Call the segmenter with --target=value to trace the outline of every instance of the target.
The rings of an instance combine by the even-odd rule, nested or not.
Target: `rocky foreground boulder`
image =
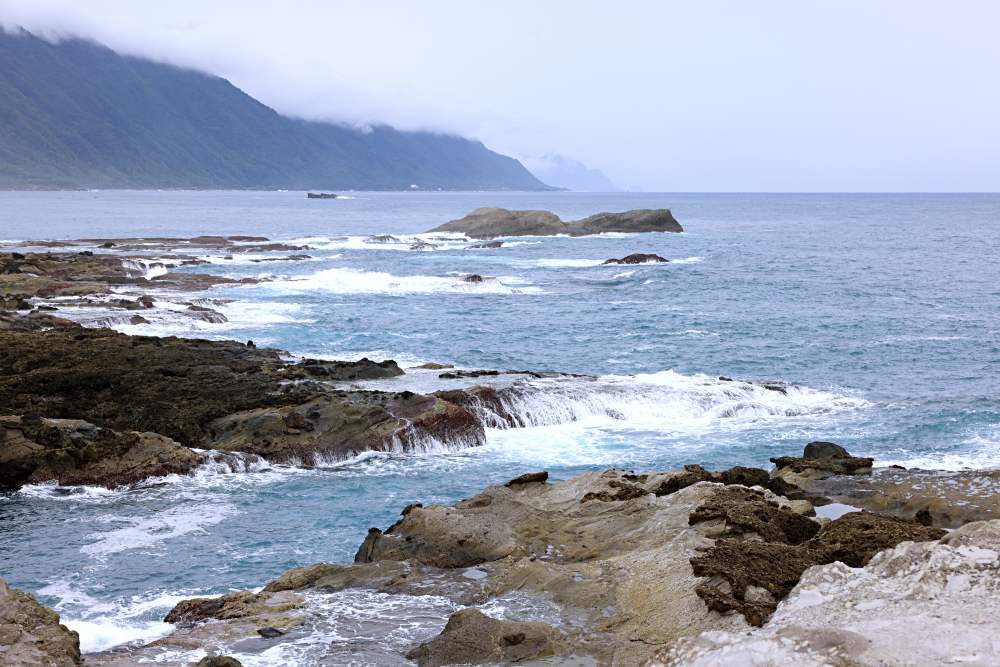
[[[172,635],[127,653],[128,660],[154,659],[170,666],[169,649],[198,647],[212,654],[264,651],[297,637],[364,622],[336,615],[353,613],[337,601],[348,595],[398,596],[399,606],[435,599],[438,612],[421,611],[420,634],[410,636],[411,645],[396,647],[332,642],[318,658],[334,664],[352,660],[401,665],[404,657],[424,667],[441,665],[552,661],[556,664],[641,665],[649,661],[680,660],[703,645],[678,643],[686,638],[745,637],[748,632],[765,632],[815,578],[816,570],[851,573],[868,563],[880,563],[878,552],[902,544],[936,545],[945,532],[907,520],[857,512],[829,522],[810,518],[814,505],[748,483],[773,480],[775,487],[797,496],[799,490],[759,469],[742,468],[714,473],[691,465],[685,470],[644,474],[612,470],[585,474],[551,484],[544,472],[527,473],[451,506],[410,504],[391,527],[370,529],[351,564],[320,563],[287,571],[258,592],[241,592],[181,602],[166,618],[178,626]],[[991,553],[972,551],[982,534],[962,543],[964,558],[978,559],[986,569]],[[88,665],[127,665],[119,652],[88,656]],[[879,606],[858,587],[852,604]],[[380,620],[378,634],[393,628]],[[358,631],[366,638],[374,630],[361,626]],[[978,595],[993,589],[972,587]],[[889,569],[878,576],[897,576]]]
[[[1000,664],[1000,648],[995,631],[1000,608],[1000,521],[969,523],[937,541],[905,542],[874,556],[866,566],[858,568],[839,562],[810,569],[764,627],[748,633],[713,632],[683,639],[648,664],[673,667],[710,667],[733,664],[751,666],[794,665],[801,667],[836,667],[850,665],[899,665],[932,666],[950,664],[985,666]]]
[[[545,236],[561,234],[579,236],[605,233],[682,232],[683,228],[676,220],[669,209],[644,209],[615,213],[599,213],[577,221],[566,222],[552,212],[535,210],[512,210],[501,208],[479,208],[459,219],[451,221],[433,229],[428,233],[441,232],[460,233],[474,239],[488,239],[504,236]]]
[[[78,634],[62,625],[58,614],[42,605],[30,594],[10,588],[5,581],[0,580],[0,665],[15,667],[76,667],[83,664],[80,651]]]

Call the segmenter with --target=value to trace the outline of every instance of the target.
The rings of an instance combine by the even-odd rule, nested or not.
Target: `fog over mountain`
[[[0,23],[43,34],[89,36],[117,50],[215,73],[281,113],[312,119],[344,121],[361,126],[383,123],[399,128],[456,132],[508,155],[564,154],[605,172],[612,181],[649,190],[718,191],[996,190],[1000,179],[1000,90],[992,83],[1000,53],[994,27],[1000,23],[1000,4],[979,0],[943,5],[928,0],[818,3],[771,0],[751,4],[721,0],[699,3],[624,1],[611,11],[606,3],[555,1],[540,4],[519,0],[495,4],[449,1],[425,2],[331,3],[305,0],[276,7],[273,3],[213,2],[128,3],[123,0],[0,2]]]

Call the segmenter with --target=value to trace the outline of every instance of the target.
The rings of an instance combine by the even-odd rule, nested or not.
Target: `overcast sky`
[[[670,191],[1000,191],[1000,1],[831,1],[577,2],[500,0],[493,2],[246,2],[173,0],[159,3],[104,0],[0,0],[0,22],[48,35],[75,34],[93,38],[118,50],[217,73],[282,113],[312,118],[456,132],[483,140],[491,148],[520,157],[557,152],[603,170],[622,187]]]

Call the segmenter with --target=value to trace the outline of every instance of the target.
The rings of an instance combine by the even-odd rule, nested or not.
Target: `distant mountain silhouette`
[[[455,136],[424,132],[403,132],[384,125],[364,131],[336,124],[305,121],[282,116],[219,77],[116,53],[92,42],[75,39],[54,44],[24,32],[13,34],[0,30],[0,188],[164,188],[365,189],[548,189],[516,160],[489,150],[482,143]]]
[[[596,192],[612,192],[620,190],[602,171],[588,167],[579,161],[556,154],[548,154],[541,157],[525,159],[524,163],[537,178],[552,186],[569,190]]]

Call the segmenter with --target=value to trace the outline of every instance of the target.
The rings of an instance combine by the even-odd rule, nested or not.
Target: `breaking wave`
[[[259,286],[268,289],[303,291],[321,290],[341,294],[363,294],[367,293],[390,294],[420,294],[443,293],[472,294],[498,294],[508,295],[538,292],[537,288],[525,287],[513,288],[497,278],[483,277],[481,281],[471,282],[460,277],[419,275],[399,276],[387,273],[344,268],[332,268],[300,278],[292,278],[263,283]]]
[[[496,401],[478,401],[473,408],[485,425],[492,428],[514,428],[537,427],[584,421],[607,425],[622,424],[632,428],[654,430],[670,433],[698,433],[719,428],[741,428],[765,420],[817,416],[864,407],[869,404],[861,398],[801,386],[772,383],[764,384],[715,378],[700,374],[685,375],[669,370],[661,372],[634,376],[604,376],[596,378],[546,378],[521,381],[496,392]]]

